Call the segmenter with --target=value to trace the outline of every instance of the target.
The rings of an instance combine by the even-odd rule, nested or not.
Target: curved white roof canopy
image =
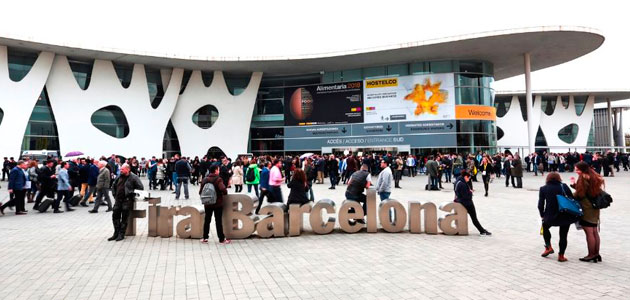
[[[338,52],[291,56],[265,57],[191,57],[182,55],[153,53],[102,48],[88,49],[77,46],[48,44],[30,40],[8,37],[0,37],[0,45],[22,49],[53,52],[57,54],[82,58],[110,60],[126,63],[135,63],[163,67],[179,67],[187,69],[218,70],[229,72],[244,72],[261,71],[268,75],[293,75],[404,63],[416,61],[447,60],[484,60],[494,63],[494,74],[496,81],[524,73],[523,53],[530,53],[531,57],[532,71],[542,69],[567,62],[598,49],[605,39],[597,30],[584,27],[548,26],[486,32],[379,47]]]
[[[616,101],[630,99],[630,90],[624,89],[620,90],[536,90],[532,91],[532,95],[550,95],[552,96],[556,95],[563,96],[569,95],[576,96],[588,96],[593,95],[595,98],[595,103],[605,103],[609,100],[612,101]],[[526,91],[520,90],[516,91],[498,91],[494,94],[498,96],[505,95],[524,95]]]

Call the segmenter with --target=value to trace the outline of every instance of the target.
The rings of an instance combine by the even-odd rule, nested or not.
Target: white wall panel
[[[161,156],[165,129],[176,104],[183,74],[183,69],[174,69],[164,96],[158,108],[153,109],[150,103],[144,66],[139,64],[134,65],[131,82],[128,88],[124,88],[117,77],[111,61],[95,60],[88,89],[83,90],[77,85],[66,56],[57,56],[54,61],[47,85],[51,106],[56,119],[60,145],[62,155],[70,151],[82,151],[87,155],[94,156],[109,155],[113,153],[128,156],[148,157],[153,156]],[[91,122],[91,116],[97,110],[110,105],[119,106],[125,114],[129,127],[129,135],[124,138],[115,138],[108,135],[94,127]]]
[[[14,156],[17,160],[21,153],[21,146],[28,122],[34,107],[43,88],[53,63],[54,54],[49,52],[41,52],[28,74],[19,82],[12,81],[9,76],[8,59],[8,54],[7,47],[0,45],[0,108],[2,108],[4,115],[0,128],[0,157],[9,157]]]
[[[246,89],[239,96],[233,96],[228,89],[222,72],[215,70],[212,84],[208,87],[204,86],[200,71],[194,71],[184,92],[180,97],[172,117],[172,122],[178,137],[182,155],[187,156],[201,156],[206,154],[209,148],[216,146],[223,150],[228,157],[235,158],[237,154],[246,152],[252,115],[258,90],[262,77],[262,72],[254,72]],[[194,112],[206,105],[214,105],[220,114],[213,126],[207,129],[203,129],[194,124],[192,118]]]

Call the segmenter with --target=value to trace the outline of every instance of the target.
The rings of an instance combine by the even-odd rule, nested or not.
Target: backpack
[[[248,168],[246,172],[246,181],[249,182],[254,182],[256,178],[256,177],[255,173],[254,168]]]
[[[598,196],[593,198],[589,198],[590,201],[594,209],[603,209],[609,207],[610,205],[613,201],[612,197],[606,192],[605,191],[601,191],[601,192]]]
[[[214,182],[207,182],[204,186],[200,195],[201,201],[203,205],[213,205],[217,203],[217,195],[216,190],[214,184]]]

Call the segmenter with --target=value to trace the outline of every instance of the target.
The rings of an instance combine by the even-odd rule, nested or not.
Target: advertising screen
[[[366,80],[364,82],[364,123],[371,123],[401,121],[415,121],[436,120],[455,119],[455,107],[454,76],[453,72],[444,74],[417,75]]]
[[[306,86],[285,88],[284,93],[285,104],[284,107],[284,118],[285,126],[294,126],[349,123],[356,123],[363,122],[362,81],[341,83],[313,85]]]

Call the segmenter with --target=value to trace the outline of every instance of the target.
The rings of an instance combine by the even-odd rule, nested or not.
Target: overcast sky
[[[600,30],[606,39],[603,45],[592,53],[570,62],[533,73],[532,86],[534,90],[549,89],[630,89],[630,58],[630,42],[628,32],[630,21],[627,1],[503,1],[490,0],[482,1],[331,1],[326,0],[310,1],[127,1],[22,1],[3,2],[0,14],[0,35],[27,38],[43,42],[86,47],[129,49],[158,53],[175,53],[182,56],[272,56],[320,53],[364,48],[488,31],[547,25],[567,25],[591,27]],[[524,78],[519,76],[494,83],[497,90],[524,90]],[[630,128],[630,115],[626,115],[626,125]]]

